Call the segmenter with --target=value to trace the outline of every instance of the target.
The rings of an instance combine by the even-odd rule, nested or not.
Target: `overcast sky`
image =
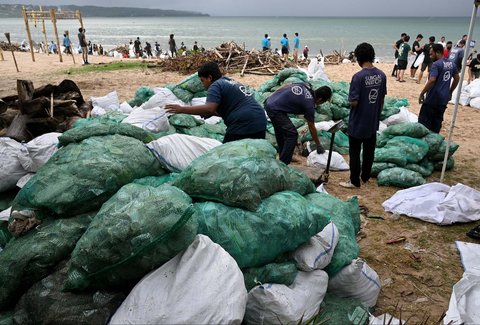
[[[126,7],[136,7],[166,9],[185,10],[205,13],[215,16],[425,16],[429,17],[442,16],[471,16],[474,0],[303,0],[299,1],[285,0],[171,0],[167,1],[161,0],[143,0],[139,1],[123,0],[72,0],[68,1],[52,0],[29,0],[0,0],[0,4],[12,4],[21,3],[28,4],[59,5],[66,4]]]

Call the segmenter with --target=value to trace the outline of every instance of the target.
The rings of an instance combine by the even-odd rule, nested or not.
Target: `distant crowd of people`
[[[274,53],[279,53],[286,62],[290,53],[290,44],[288,36],[285,32],[280,40],[280,48],[282,49],[275,48]],[[300,42],[299,33],[295,32],[294,34],[295,36],[293,40],[293,59],[295,63],[298,63],[299,57],[300,46]],[[265,34],[261,42],[262,50],[265,51],[271,51],[271,37],[267,34]],[[304,59],[307,59],[309,54],[309,50],[308,46],[305,46],[302,53]]]
[[[153,47],[150,42],[146,41],[143,47],[139,36],[134,41],[130,40],[128,47],[128,53],[124,53],[124,57],[137,58],[148,58],[161,57],[162,55],[170,57],[176,57],[180,55],[187,55],[191,53],[205,52],[205,48],[198,45],[196,40],[193,45],[191,50],[188,49],[186,45],[182,41],[180,47],[177,46],[174,34],[170,34],[168,44],[168,50],[164,51],[161,49],[160,45],[156,40]]]

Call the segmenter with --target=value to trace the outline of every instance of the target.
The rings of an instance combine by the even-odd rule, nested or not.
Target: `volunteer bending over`
[[[223,143],[247,138],[258,139],[264,139],[265,137],[267,123],[264,109],[254,98],[252,93],[243,85],[227,77],[223,77],[218,66],[215,62],[210,62],[202,66],[198,71],[198,75],[202,83],[207,90],[207,95],[206,104],[197,106],[183,106],[170,104],[165,106],[168,113],[179,113],[195,115],[200,115],[203,117],[208,117],[216,115],[222,117],[227,128]]]
[[[319,141],[314,121],[315,110],[316,106],[325,102],[331,98],[332,92],[328,86],[321,87],[314,91],[306,84],[300,83],[294,83],[282,87],[272,94],[267,100],[265,104],[265,108],[274,128],[276,140],[278,145],[279,159],[287,165],[291,162],[295,147],[297,143],[298,133],[295,127],[289,118],[287,114],[303,114],[307,122],[309,130],[317,147],[317,153],[323,153],[324,150]]]

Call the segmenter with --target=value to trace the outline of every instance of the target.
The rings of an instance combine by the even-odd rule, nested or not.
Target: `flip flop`
[[[407,82],[404,80],[399,80],[399,82]]]
[[[465,234],[468,236],[475,239],[479,239],[480,241],[480,225],[472,229],[468,232]]]

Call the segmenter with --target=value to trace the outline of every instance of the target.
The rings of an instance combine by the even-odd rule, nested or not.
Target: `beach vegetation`
[[[139,61],[116,61],[114,62],[85,65],[79,65],[75,67],[70,68],[67,70],[63,70],[62,72],[70,75],[79,74],[89,73],[94,72],[104,72],[108,71],[129,70],[140,69],[142,70],[147,68],[147,63]]]

